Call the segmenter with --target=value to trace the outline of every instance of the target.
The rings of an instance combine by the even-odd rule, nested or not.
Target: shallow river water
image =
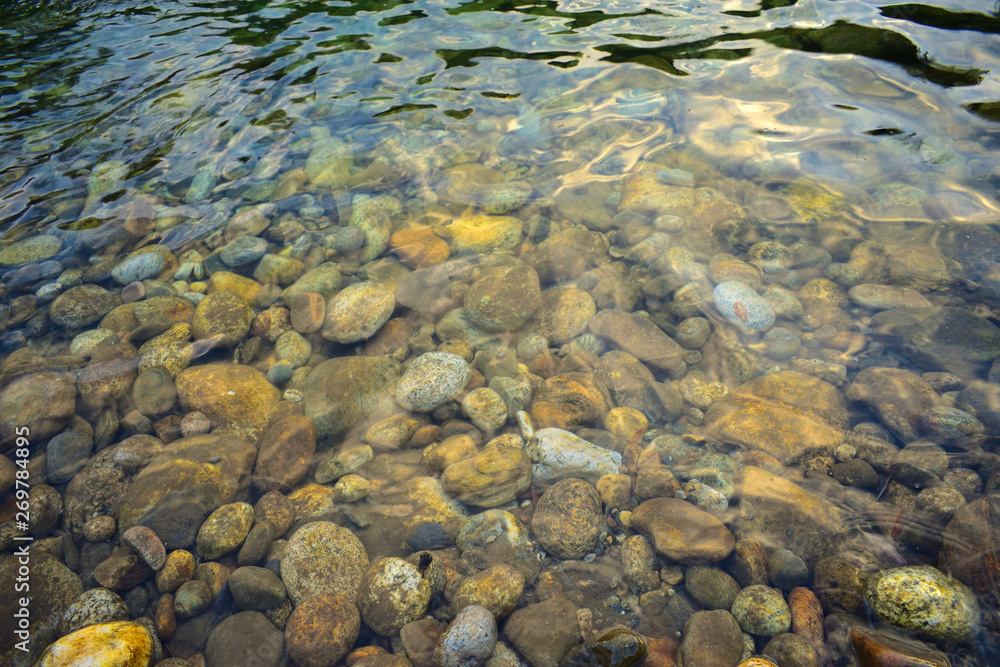
[[[731,2],[580,0],[146,1],[8,2],[0,12],[0,606],[0,665],[403,667],[715,666],[994,665],[1000,662],[1000,368],[1000,14],[995,3]]]

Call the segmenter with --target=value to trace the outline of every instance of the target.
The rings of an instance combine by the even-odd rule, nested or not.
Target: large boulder
[[[154,531],[168,550],[186,548],[194,542],[198,530],[209,514],[222,505],[247,499],[250,477],[258,450],[244,440],[234,436],[210,434],[187,437],[170,443],[138,474],[124,497],[119,513],[119,528],[123,532],[136,525],[146,525]]]
[[[32,443],[42,441],[58,433],[71,419],[75,410],[77,391],[72,378],[55,372],[40,372],[20,376],[0,391],[0,444],[5,445],[12,443],[18,435],[27,436]]]
[[[833,449],[844,441],[848,422],[847,406],[842,394],[832,385],[815,377],[794,371],[782,371],[753,379],[740,386],[710,406],[705,415],[705,426],[712,435],[722,441],[770,454],[784,463],[801,458],[808,453],[819,450],[831,453]]]
[[[321,450],[327,448],[367,419],[391,414],[397,410],[395,401],[389,391],[401,375],[402,366],[392,358],[351,356],[334,358],[322,363],[312,370],[302,383],[303,405],[306,416],[314,421]]]
[[[811,566],[821,558],[835,552],[847,531],[846,518],[842,510],[823,497],[810,492],[790,481],[754,466],[747,466],[741,472],[739,513],[735,529],[736,535],[740,540],[748,539],[757,541],[769,551],[779,549],[791,549]]]
[[[185,369],[176,377],[176,386],[179,402],[186,411],[200,411],[208,417],[214,429],[219,432],[231,433],[255,441],[267,427],[271,412],[280,400],[280,393],[261,372],[248,366],[229,364],[209,364]]]

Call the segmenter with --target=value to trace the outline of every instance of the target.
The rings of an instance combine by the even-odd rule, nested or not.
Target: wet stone
[[[623,458],[617,452],[599,447],[565,430],[557,428],[542,428],[535,432],[524,448],[532,463],[532,480],[538,485],[546,485],[564,478],[581,478],[595,485],[602,476],[618,472]]]
[[[48,480],[54,484],[62,484],[69,481],[87,465],[93,445],[93,440],[85,434],[78,431],[66,431],[57,435],[50,440],[46,450],[46,472]]]
[[[242,236],[232,241],[221,249],[219,256],[223,263],[230,267],[236,267],[251,263],[261,258],[267,250],[267,240],[252,236]]]
[[[367,625],[380,634],[390,636],[398,636],[401,627],[423,616],[430,601],[430,585],[415,566],[399,558],[382,558],[372,563],[360,582],[358,592],[358,605],[361,616]]]
[[[67,667],[71,665],[90,665],[101,667],[113,665],[125,667],[146,667],[153,664],[156,643],[149,629],[143,625],[125,620],[87,626],[61,638],[48,647],[36,664],[40,667]]]
[[[229,590],[238,606],[242,609],[247,610],[265,611],[276,608],[283,603],[286,598],[285,588],[278,576],[266,568],[251,566],[243,566],[233,571],[228,580]]]
[[[462,580],[450,601],[454,609],[461,609],[470,605],[477,605],[486,608],[496,619],[502,619],[511,613],[520,599],[525,586],[525,576],[512,566],[507,564],[497,564]]]
[[[495,507],[508,503],[528,488],[532,480],[531,461],[525,451],[517,447],[497,446],[488,448],[472,457],[449,465],[442,473],[441,482],[445,490],[461,502],[480,507]]]
[[[143,526],[134,526],[123,533],[121,540],[133,547],[153,571],[159,571],[164,567],[167,556],[165,548],[157,535],[150,528]]]
[[[532,404],[531,416],[538,430],[553,427],[560,429],[570,429],[602,421],[612,406],[607,388],[596,378],[588,373],[570,372],[557,375],[548,379],[537,391]]]
[[[322,295],[316,292],[303,292],[295,295],[290,301],[291,321],[292,327],[301,334],[308,334],[316,332],[322,327],[325,317],[326,302]]]
[[[837,612],[863,616],[866,611],[866,606],[862,593],[866,580],[881,569],[878,562],[868,553],[848,551],[819,560],[815,566],[813,588],[822,607],[827,613]]]
[[[285,643],[282,634],[263,614],[253,611],[245,611],[224,619],[212,629],[205,647],[205,659],[208,667],[230,667],[234,665],[242,665],[246,667],[278,667],[282,662],[285,651]],[[251,636],[254,641],[246,641]]]
[[[249,303],[241,297],[228,291],[219,291],[208,295],[197,306],[192,323],[192,333],[195,339],[210,339],[216,337],[215,347],[232,347],[241,341],[246,335],[253,319],[253,311]]]
[[[0,251],[0,268],[10,268],[43,261],[53,256],[59,252],[62,246],[62,242],[58,237],[49,235],[33,235],[3,247]]]
[[[580,479],[569,478],[561,480],[544,492],[539,502],[532,520],[532,530],[543,549],[562,559],[573,559],[582,557],[594,549],[603,524],[600,502],[596,491],[590,483]]]
[[[809,576],[809,571],[805,562],[791,551],[787,549],[777,549],[770,553],[768,561],[768,572],[771,583],[777,588],[786,591],[805,584]]]
[[[656,498],[642,503],[632,514],[631,523],[636,530],[650,537],[658,554],[674,562],[686,564],[708,564],[720,561],[731,553],[735,544],[735,538],[720,520],[712,515],[682,500],[671,498]]]
[[[431,412],[464,387],[472,379],[472,369],[466,361],[457,355],[447,352],[427,352],[416,359],[406,369],[396,386],[396,400],[402,407],[415,412]]]
[[[79,329],[95,323],[121,303],[120,297],[96,285],[88,284],[70,288],[58,296],[52,303],[49,310],[49,317],[54,324],[69,329]]]
[[[182,619],[195,617],[207,609],[214,603],[214,597],[208,583],[201,580],[190,580],[181,585],[176,592],[174,598],[174,610],[177,617]]]
[[[673,373],[681,367],[683,355],[683,349],[648,318],[641,315],[625,313],[617,310],[602,310],[590,318],[588,328],[592,333],[610,340],[620,349],[631,354],[654,369]]]
[[[239,547],[251,529],[254,519],[252,506],[244,502],[224,505],[215,510],[204,522],[198,532],[196,542],[199,555],[206,560],[215,560]]]
[[[170,552],[167,557],[164,566],[156,575],[156,581],[157,589],[162,593],[168,593],[177,590],[182,584],[191,579],[194,575],[196,564],[194,556],[188,551],[179,549]]]
[[[132,391],[133,400],[137,410],[149,417],[156,417],[164,415],[173,408],[177,400],[177,393],[173,377],[165,366],[153,366],[140,373],[133,384]]]
[[[358,538],[348,530],[330,522],[319,521],[306,524],[295,532],[285,547],[285,556],[282,562],[282,579],[294,604],[298,604],[310,596],[332,593],[339,593],[351,599],[355,598],[364,573],[368,568],[368,558],[364,547]]]
[[[476,605],[471,605],[463,608],[442,635],[434,655],[436,663],[443,667],[466,667],[483,664],[492,656],[497,639],[497,631],[496,622],[492,613],[483,607]]]
[[[930,566],[908,566],[882,571],[867,579],[864,590],[865,599],[877,616],[897,626],[914,630],[928,639],[967,642],[972,640],[979,631],[980,609],[975,597],[969,588]]]
[[[175,380],[180,405],[186,412],[196,411],[206,414],[215,430],[229,432],[253,439],[259,437],[267,426],[269,417],[279,399],[278,391],[259,371],[247,366],[228,364],[210,364],[188,368],[181,372]]]
[[[65,635],[76,631],[87,626],[116,621],[127,621],[129,617],[128,607],[119,595],[105,588],[97,587],[85,591],[68,607],[60,620],[58,630],[60,635]]]
[[[501,428],[507,422],[507,407],[501,396],[492,389],[481,387],[468,393],[462,401],[462,408],[465,415],[475,426],[486,433],[490,433]]]
[[[712,611],[701,611],[692,615],[684,625],[683,638],[678,653],[678,658],[685,664],[713,667],[730,667],[735,664],[743,654],[743,635],[735,618],[725,608]]]
[[[121,286],[154,278],[160,274],[166,266],[165,258],[161,253],[154,250],[134,253],[118,264],[111,270],[111,277]]]
[[[553,598],[535,604],[531,604],[514,612],[504,626],[503,633],[506,640],[534,667],[557,667],[563,658],[580,640],[576,606],[564,598]]]
[[[929,307],[933,305],[919,292],[912,288],[886,285],[868,284],[861,284],[851,288],[848,293],[849,298],[859,305],[877,310],[889,310],[899,308],[914,308]]]
[[[333,667],[344,657],[354,644],[360,631],[361,619],[354,602],[340,594],[312,596],[297,606],[289,618],[285,628],[285,641],[289,655],[300,667]]]
[[[327,304],[322,334],[324,338],[341,343],[354,343],[370,338],[390,317],[395,306],[395,298],[392,292],[382,284],[372,281],[363,281],[346,287],[334,296]]]
[[[509,259],[484,268],[482,274],[470,287],[464,296],[464,305],[469,321],[477,327],[490,332],[516,330],[529,319],[540,304],[540,290],[538,277],[535,270],[520,260]]]
[[[882,423],[904,442],[912,442],[920,437],[920,416],[929,409],[937,405],[940,399],[935,391],[917,375],[901,369],[881,368],[868,368],[861,371],[846,391],[846,395],[849,400],[867,405],[878,415]]]
[[[711,610],[729,610],[737,594],[740,590],[740,585],[727,573],[717,568],[702,566],[691,566],[685,570],[685,586],[689,595],[704,608]]]
[[[731,611],[742,629],[751,634],[767,637],[771,637],[789,631],[791,623],[791,613],[780,591],[766,586],[754,585],[744,588],[739,592],[734,600]]]

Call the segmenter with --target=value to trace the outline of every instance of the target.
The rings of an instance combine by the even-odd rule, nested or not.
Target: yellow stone
[[[61,638],[47,648],[35,667],[79,667],[84,664],[90,667],[149,667],[153,662],[153,640],[149,632],[142,624],[126,621],[121,621],[88,626]]]
[[[242,297],[249,302],[253,303],[262,288],[261,284],[252,279],[229,272],[224,272],[220,271],[212,274],[207,286],[207,293],[211,293],[224,290],[232,292]]]
[[[453,253],[467,252],[488,253],[496,249],[503,250],[512,250],[517,247],[521,239],[523,223],[520,219],[511,216],[465,215],[447,224],[434,227],[434,233],[448,240]]]

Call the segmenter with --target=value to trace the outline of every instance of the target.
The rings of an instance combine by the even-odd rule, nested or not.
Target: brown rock
[[[531,460],[522,448],[502,445],[489,448],[471,458],[459,461],[448,466],[442,473],[441,482],[445,490],[461,502],[479,507],[490,508],[505,504],[513,500],[531,484]]]
[[[531,523],[532,531],[542,547],[560,559],[576,559],[584,556],[595,548],[601,530],[604,526],[600,500],[596,491],[590,483],[580,479],[568,478],[559,481],[544,492],[541,497]]]
[[[786,548],[793,549],[811,566],[819,559],[834,552],[848,529],[843,511],[831,502],[761,468],[746,465],[739,482],[740,494],[739,517],[736,523],[736,534],[742,539],[754,539],[768,549]]]
[[[684,350],[648,318],[640,315],[610,309],[601,311],[590,318],[588,328],[594,334],[611,340],[616,346],[657,370],[672,372],[682,367]]]
[[[261,437],[257,459],[252,479],[253,486],[262,493],[274,490],[287,493],[304,478],[316,449],[316,430],[311,419],[302,415],[289,415],[266,430]]]
[[[358,637],[361,620],[355,602],[337,593],[310,597],[295,608],[288,620],[285,630],[285,643],[289,656],[301,667],[333,667],[346,655]]]
[[[199,411],[209,417],[213,427],[217,432],[233,433],[255,441],[267,427],[270,414],[281,398],[278,389],[266,380],[264,374],[248,366],[229,364],[209,364],[189,368],[181,372],[175,380],[180,404],[187,411]]]
[[[795,587],[788,593],[788,602],[792,617],[792,623],[791,628],[792,632],[805,638],[818,650],[824,645],[824,617],[822,608],[817,597],[810,589],[802,587]]]
[[[139,353],[137,349],[128,343],[118,343],[98,350],[92,356],[86,368],[82,371],[77,380],[77,388],[79,400],[95,411],[125,395],[131,388],[136,379]]]
[[[877,414],[882,423],[907,444],[918,439],[921,432],[920,417],[926,410],[940,402],[940,398],[931,386],[917,375],[905,370],[872,366],[861,371],[846,391],[846,395],[849,400],[865,404]]]
[[[854,624],[849,631],[849,636],[857,656],[859,667],[952,667],[947,656],[925,645],[865,628]]]
[[[77,389],[71,378],[54,372],[42,372],[20,376],[0,391],[0,444],[7,445],[14,442],[18,434],[25,435],[25,428],[32,442],[42,441],[58,433],[73,417]]]
[[[552,345],[563,345],[585,331],[589,320],[596,312],[596,304],[591,296],[586,292],[573,287],[556,287],[541,292],[539,306],[532,318],[523,328],[527,331],[533,331],[547,338]]]
[[[314,292],[304,292],[293,296],[290,305],[291,315],[291,323],[294,330],[304,335],[316,332],[322,327],[325,316],[326,301],[321,294]]]
[[[554,598],[538,603],[529,605],[514,612],[508,620],[503,629],[503,635],[524,658],[534,667],[556,667],[565,655],[580,642],[580,636],[576,605],[564,598]]]
[[[531,415],[537,429],[552,427],[570,430],[602,421],[612,406],[610,395],[602,383],[589,373],[571,372],[561,374],[547,379],[538,390],[532,404]]]
[[[773,456],[783,463],[796,459],[816,450],[832,453],[832,449],[843,442],[848,422],[846,403],[836,387],[812,376],[793,371],[783,371],[756,378],[740,386],[710,406],[705,415],[705,427],[718,439],[753,450],[760,450]]]
[[[730,612],[721,610],[695,612],[685,623],[682,640],[678,653],[679,661],[683,664],[701,667],[731,667],[743,655],[743,636],[739,624]]]
[[[1000,601],[1000,495],[988,495],[964,506],[957,511],[945,529],[940,556],[942,569],[985,596],[993,605]]]
[[[658,498],[642,502],[632,514],[631,521],[634,528],[652,539],[656,552],[672,561],[683,564],[712,564],[725,558],[734,550],[735,540],[733,535],[718,518],[685,501],[672,498]]]

